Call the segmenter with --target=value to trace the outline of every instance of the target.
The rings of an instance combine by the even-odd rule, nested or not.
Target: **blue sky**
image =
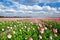
[[[25,16],[38,17],[60,17],[60,0],[0,0],[0,16],[23,16],[24,15]],[[33,16],[33,15],[34,15],[35,16]]]
[[[60,2],[53,2],[45,4],[51,7],[56,7],[56,8],[60,7]],[[12,6],[15,5],[11,2],[6,0],[0,0],[0,2],[2,2],[4,6]],[[43,6],[44,6],[45,3],[43,2],[41,2],[36,5]],[[34,4],[22,3],[21,4],[28,5],[32,5]]]

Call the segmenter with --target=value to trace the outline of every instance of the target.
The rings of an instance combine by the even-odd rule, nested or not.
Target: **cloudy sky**
[[[60,17],[60,0],[0,0],[0,16],[26,16],[30,17],[41,18],[54,17]]]

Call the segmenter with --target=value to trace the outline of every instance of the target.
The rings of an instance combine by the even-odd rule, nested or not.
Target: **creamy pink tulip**
[[[12,27],[9,28],[12,29]]]
[[[20,28],[20,33],[22,31]]]
[[[29,28],[28,26],[27,31],[30,31],[30,27]]]
[[[28,26],[23,26],[26,28]]]
[[[51,39],[49,40],[52,40],[52,36],[48,37]]]
[[[8,34],[7,37],[8,38],[10,39],[12,36],[11,34]]]
[[[14,34],[17,32],[13,31],[13,35]]]
[[[24,27],[20,28],[23,29],[23,28]]]
[[[45,30],[47,30],[47,27],[44,27]]]
[[[42,24],[39,23],[38,26],[42,27]]]
[[[33,24],[33,22],[29,22],[32,24]]]
[[[57,29],[53,29],[53,32],[56,33],[57,33]]]
[[[8,26],[7,28],[9,29],[11,27]]]
[[[3,31],[4,31],[3,27],[2,30]]]
[[[16,25],[13,26],[16,27]]]
[[[32,29],[35,30],[35,28]]]
[[[39,27],[38,28],[39,30]]]
[[[29,38],[29,40],[33,40],[33,38]]]
[[[55,37],[57,37],[57,34],[54,34]]]
[[[37,37],[40,39],[42,39],[42,36],[40,35]]]
[[[44,28],[40,28],[39,31],[41,34],[44,33]]]

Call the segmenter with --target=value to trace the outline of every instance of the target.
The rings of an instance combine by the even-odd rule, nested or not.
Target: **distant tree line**
[[[33,17],[26,16],[20,17],[22,16],[0,16],[0,18],[31,18]]]

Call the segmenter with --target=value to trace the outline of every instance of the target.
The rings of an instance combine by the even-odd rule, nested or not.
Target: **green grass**
[[[39,31],[40,28],[44,28],[46,26],[42,25],[42,27],[37,25],[37,24],[32,22],[32,23],[28,21],[24,21],[18,20],[16,21],[6,21],[0,22],[0,40],[29,40],[29,38],[33,38],[33,40],[50,40],[50,36],[52,36],[52,40],[60,40],[60,22],[56,23],[58,22],[52,21],[41,21],[43,22],[50,26],[53,26],[49,29],[48,27],[45,31],[44,29],[44,33],[41,34]],[[57,29],[57,33],[55,33],[51,30],[53,29],[55,29],[53,28]],[[9,34],[13,36],[10,38],[7,37],[8,33]],[[40,35],[42,36],[42,39],[37,37]],[[57,35],[55,38],[54,34],[58,34]],[[3,29],[5,30],[2,30]],[[16,33],[13,33],[14,32]]]

